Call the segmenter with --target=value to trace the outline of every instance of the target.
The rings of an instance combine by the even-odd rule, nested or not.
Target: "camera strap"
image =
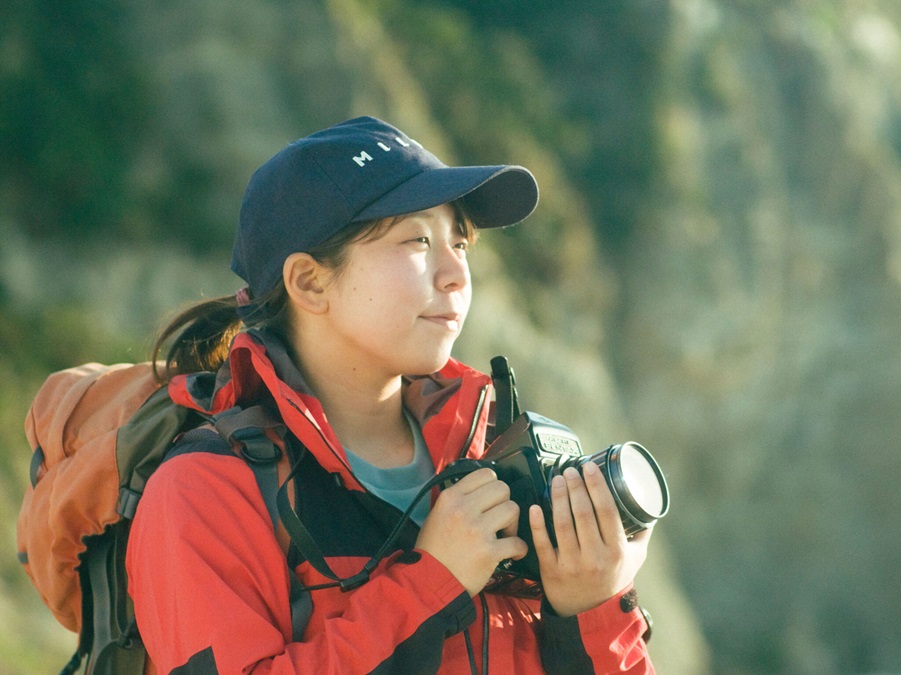
[[[300,590],[307,591],[338,587],[343,591],[350,591],[366,583],[381,561],[391,552],[405,525],[411,518],[416,505],[431,492],[432,488],[445,482],[461,478],[474,469],[468,460],[453,463],[424,484],[376,554],[368,561],[358,573],[346,578],[340,577],[331,569],[321,549],[291,504],[287,491],[302,464],[298,460],[283,485],[279,488],[276,500],[279,518],[299,552],[317,572],[333,581],[317,585],[305,586]]]
[[[491,375],[495,391],[495,435],[500,436],[520,414],[513,370],[509,366],[507,359],[503,356],[496,356],[490,360],[492,370]]]
[[[349,591],[367,582],[383,558],[390,553],[406,522],[410,520],[415,507],[435,486],[458,479],[474,470],[470,460],[458,460],[425,483],[377,553],[363,567],[358,573],[346,578],[339,577],[329,566],[319,546],[291,504],[288,494],[288,486],[293,484],[306,449],[301,445],[301,453],[286,480],[279,488],[276,501],[279,518],[299,552],[312,567],[331,582],[305,587],[301,590],[308,591],[326,588],[340,587],[344,591]],[[491,360],[492,378],[496,393],[495,408],[495,435],[501,435],[520,414],[513,372],[504,356],[498,356]]]

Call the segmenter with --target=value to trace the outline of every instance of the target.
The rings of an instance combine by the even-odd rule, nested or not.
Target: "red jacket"
[[[480,665],[484,641],[488,639],[488,662],[493,673],[654,673],[641,635],[647,628],[639,610],[622,611],[619,596],[575,617],[558,618],[535,601],[485,593],[489,612],[488,633],[484,634],[481,602],[472,600],[454,576],[430,554],[413,548],[418,528],[411,522],[398,541],[397,552],[382,562],[367,583],[347,593],[335,588],[312,591],[313,610],[301,641],[293,642],[289,598],[289,570],[252,470],[215,435],[192,433],[179,443],[176,453],[151,476],[133,522],[127,554],[130,589],[141,635],[158,672],[192,673],[470,673],[471,656]],[[228,363],[215,378],[209,374],[174,378],[169,390],[175,402],[212,413],[265,399],[273,401],[290,431],[308,450],[298,473],[295,495],[297,509],[335,573],[343,577],[357,573],[387,538],[401,512],[368,492],[351,473],[345,455],[315,398],[302,392],[304,385],[280,344],[270,336],[250,331],[235,338]],[[437,374],[405,381],[405,405],[417,417],[437,471],[461,456],[481,457],[487,432],[490,378],[452,360]],[[294,569],[305,586],[329,581],[302,559]]]

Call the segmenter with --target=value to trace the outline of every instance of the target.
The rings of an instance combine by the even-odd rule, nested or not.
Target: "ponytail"
[[[287,295],[283,282],[263,298],[240,302],[235,295],[225,296],[201,302],[189,307],[176,316],[160,333],[155,342],[151,356],[157,381],[163,385],[176,375],[206,371],[215,372],[225,363],[233,338],[246,326],[268,326],[285,336],[288,323]],[[164,362],[160,360],[166,344],[171,341]]]
[[[155,376],[160,383],[166,383],[176,374],[217,370],[225,361],[231,341],[241,328],[243,322],[237,313],[238,302],[234,296],[224,296],[196,304],[183,311],[162,330],[157,339],[152,352],[152,361],[155,365]],[[169,348],[163,364],[158,363],[165,344],[178,334]]]

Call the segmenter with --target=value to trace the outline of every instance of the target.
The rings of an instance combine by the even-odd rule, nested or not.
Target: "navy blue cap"
[[[511,226],[530,215],[538,203],[538,186],[532,174],[523,167],[506,165],[451,168],[395,127],[372,117],[359,117],[334,126],[295,141],[276,154],[253,174],[244,195],[233,253],[232,270],[247,282],[254,297],[260,297],[273,289],[281,277],[283,265],[289,255],[316,247],[350,224],[416,212],[459,199],[478,228]]]

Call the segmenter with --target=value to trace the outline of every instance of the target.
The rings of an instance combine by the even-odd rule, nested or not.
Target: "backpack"
[[[279,440],[285,429],[260,406],[233,409],[209,418],[173,403],[166,388],[155,381],[153,363],[106,365],[91,363],[51,374],[39,390],[26,417],[26,434],[33,451],[29,481],[17,522],[17,556],[46,604],[63,627],[79,634],[78,649],[60,674],[75,673],[87,656],[86,675],[143,673],[146,660],[127,590],[125,554],[130,524],[148,478],[164,459],[173,442],[184,431],[208,424],[230,443],[234,452],[246,459],[253,470],[276,529],[278,525],[276,495],[281,476],[288,474],[287,454]],[[308,598],[292,587],[292,620],[295,636],[301,634],[311,607]],[[286,539],[278,538],[287,554]]]

